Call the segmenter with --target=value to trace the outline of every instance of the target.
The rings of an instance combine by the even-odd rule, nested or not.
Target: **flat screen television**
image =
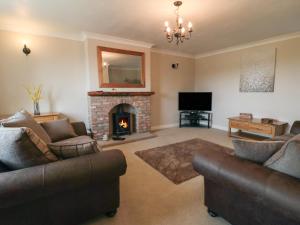
[[[178,108],[180,111],[211,111],[212,107],[212,92],[179,92],[179,96],[178,97],[179,101]]]

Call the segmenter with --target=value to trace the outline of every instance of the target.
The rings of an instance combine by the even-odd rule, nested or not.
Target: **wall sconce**
[[[103,68],[106,69],[108,69],[106,68],[110,65],[106,62],[103,62]]]
[[[174,63],[171,65],[172,69],[178,69],[179,64],[178,63]]]
[[[24,44],[23,52],[27,57],[31,52],[31,50],[25,45],[27,44]]]

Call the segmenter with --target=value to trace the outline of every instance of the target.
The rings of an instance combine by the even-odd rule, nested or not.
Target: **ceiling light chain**
[[[183,25],[183,20],[179,13],[179,8],[182,4],[182,2],[180,1],[175,1],[174,4],[175,7],[177,7],[175,11],[176,15],[176,27],[172,30],[169,25],[169,23],[167,20],[165,23],[165,29],[166,37],[169,43],[173,42],[174,38],[176,38],[176,44],[179,45],[179,43],[183,43],[185,41],[183,40],[188,40],[191,38],[191,34],[193,31],[191,22],[188,23],[188,29],[186,29]],[[188,30],[188,34],[186,34],[186,30]]]

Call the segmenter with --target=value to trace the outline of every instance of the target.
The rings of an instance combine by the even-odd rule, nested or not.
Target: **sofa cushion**
[[[68,119],[63,119],[59,120],[56,120],[43,123],[41,123],[42,126],[46,131],[50,137],[52,142],[55,142],[70,138],[76,137],[77,135],[74,130],[73,126],[69,123]]]
[[[268,160],[264,163],[264,165],[270,168],[275,170],[289,175],[300,179],[300,134],[298,134],[287,142],[286,143],[283,147]]]
[[[100,149],[97,144],[97,141],[94,140],[88,136],[77,136],[79,137],[75,137],[54,143],[47,144],[51,150],[57,157],[62,159],[71,158],[87,154],[95,153],[100,151]]]
[[[283,146],[285,142],[281,141],[255,141],[249,140],[235,139],[232,141],[233,143],[235,155],[241,158],[249,160],[258,163],[263,163],[266,161]]]
[[[9,169],[14,170],[43,164],[58,160],[56,156],[49,150],[46,143],[35,134],[30,128],[24,127],[18,128],[0,128],[0,161],[8,167]]]
[[[34,119],[27,111],[23,110],[21,110],[14,115],[2,121],[1,123],[3,127],[27,127],[33,130],[34,134],[35,133],[47,144],[51,142],[51,140],[49,136],[45,130],[43,129],[41,125],[37,123]]]

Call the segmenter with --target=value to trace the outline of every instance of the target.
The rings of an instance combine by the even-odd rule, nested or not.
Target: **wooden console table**
[[[233,137],[246,138],[242,135],[242,131],[258,134],[268,135],[272,137],[283,135],[288,124],[289,123],[277,121],[271,124],[262,123],[260,119],[246,119],[238,117],[230,117],[232,118],[227,118],[229,119],[228,136]],[[236,134],[232,134],[231,129],[233,128],[238,129],[238,133]]]
[[[61,114],[58,113],[46,113],[48,114],[35,115],[33,116],[35,120],[39,123],[50,121],[54,120],[58,120],[59,119],[59,115]]]

